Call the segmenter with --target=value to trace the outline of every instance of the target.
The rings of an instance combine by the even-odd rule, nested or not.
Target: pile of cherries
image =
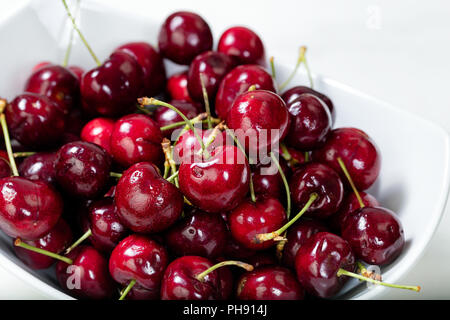
[[[288,83],[277,86],[274,72],[268,73],[263,42],[256,33],[245,27],[231,27],[222,34],[214,51],[211,28],[199,15],[189,12],[175,12],[166,19],[160,29],[157,49],[145,41],[120,45],[102,64],[88,46],[98,66],[86,72],[78,67],[42,62],[34,68],[25,85],[24,92],[11,101],[0,100],[0,119],[5,143],[0,160],[0,229],[12,238],[16,256],[32,269],[46,269],[56,263],[55,272],[62,289],[77,298],[108,299],[301,299],[310,296],[326,298],[336,296],[350,276],[378,284],[419,291],[419,287],[393,285],[381,282],[380,275],[369,272],[363,264],[387,265],[398,257],[405,244],[404,232],[399,220],[393,212],[380,206],[373,196],[365,192],[378,178],[381,160],[377,146],[365,132],[355,128],[332,128],[334,106],[329,98],[307,86],[296,86],[279,94]],[[164,58],[186,67],[186,71],[166,77]],[[233,130],[253,130],[253,143],[246,145],[244,139],[233,134]],[[277,172],[265,174],[273,163]],[[299,61],[306,64],[303,48]],[[279,132],[263,137],[263,131]],[[77,33],[78,28],[68,10]]]

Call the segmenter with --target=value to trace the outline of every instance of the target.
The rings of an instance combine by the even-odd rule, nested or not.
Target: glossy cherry
[[[165,248],[157,242],[146,236],[134,234],[127,237],[120,242],[111,254],[109,261],[109,271],[114,280],[123,286],[128,286],[131,281],[135,281],[136,285],[152,292],[159,292],[161,281],[168,262],[168,255]]]
[[[71,244],[72,240],[72,232],[68,224],[63,219],[59,219],[57,223],[47,234],[40,238],[35,240],[22,240],[26,243],[32,246],[59,254]],[[51,266],[56,260],[48,256],[25,249],[17,246],[13,246],[14,251],[21,261],[31,268],[36,269],[45,269]]]
[[[24,159],[20,164],[18,168],[20,176],[21,176],[30,180],[35,180],[42,181],[55,186],[56,182],[55,164],[56,160],[56,152],[39,152]]]
[[[110,138],[110,143],[111,153],[115,161],[124,167],[128,167],[138,162],[147,161],[158,164],[162,161],[163,155],[161,146],[162,138],[161,132],[157,123],[148,116],[143,114],[129,114],[117,120]]]
[[[215,101],[215,111],[220,118],[226,120],[232,105],[237,96],[247,91],[253,85],[255,85],[256,89],[266,90],[276,92],[276,88],[275,83],[272,77],[265,69],[258,65],[240,65],[229,72],[221,81],[218,89]]]
[[[6,152],[0,150],[0,178],[8,177],[12,175],[11,167],[10,166],[8,156]]]
[[[377,147],[371,138],[361,130],[353,128],[339,128],[331,131],[326,143],[321,149],[315,150],[312,154],[313,159],[328,165],[339,173],[344,181],[345,177],[337,160],[339,156],[344,163],[358,190],[362,191],[368,189],[375,181],[379,175],[381,164],[381,157]]]
[[[393,212],[385,208],[377,207],[365,207],[353,213],[348,217],[342,228],[342,236],[350,245],[358,258],[367,263],[378,265],[384,265],[388,264],[398,257],[402,250],[405,244],[404,232],[400,221]]]
[[[180,217],[184,202],[182,194],[173,184],[162,178],[156,166],[147,162],[141,162],[132,166],[124,172],[117,185],[116,190],[115,201],[117,208],[117,213],[121,221],[134,232],[143,233],[152,233],[162,231],[166,229],[170,226]]]
[[[82,78],[82,77],[85,71],[84,70],[84,69],[78,66],[73,65],[66,67],[73,73],[74,73],[77,78],[80,83]]]
[[[256,197],[274,198],[278,199],[282,197],[285,193],[285,188],[280,174],[277,170],[275,173],[271,172],[271,163],[263,164],[260,162],[252,167],[252,176],[253,186]],[[279,162],[283,171],[286,176],[289,171],[289,169],[285,161],[280,157]]]
[[[110,175],[111,161],[110,157],[105,150],[95,144],[82,141],[78,141],[65,144],[58,150],[55,165],[55,173],[58,184],[68,193],[74,196],[86,198],[94,198],[104,192]]]
[[[223,78],[235,65],[235,64],[231,57],[223,53],[215,51],[207,51],[196,56],[190,65],[188,73],[188,86],[189,96],[196,101],[204,101],[201,80],[201,76],[203,76],[203,82],[210,102],[214,101],[220,83]]]
[[[301,246],[296,256],[295,265],[298,280],[303,287],[312,295],[324,298],[332,297],[339,291],[348,279],[346,276],[337,276],[339,269],[344,269],[348,271],[353,272],[355,268],[355,258],[350,246],[345,240],[336,235],[326,232],[317,233]]]
[[[305,86],[296,86],[286,91],[281,95],[282,99],[287,103],[285,104],[289,104],[295,100],[301,95],[306,93],[314,95],[321,99],[327,106],[331,114],[332,112],[333,114],[334,107],[332,102],[330,98],[327,96],[309,87]]]
[[[180,11],[172,14],[166,19],[161,27],[158,38],[158,46],[162,55],[167,58],[179,64],[189,65],[196,56],[201,53],[212,49],[213,39],[211,31],[208,25],[204,19],[195,13],[184,11]]]
[[[106,118],[95,118],[85,124],[81,131],[81,135],[80,136],[83,141],[90,142],[96,144],[100,146],[104,149],[111,155],[110,140],[113,130],[115,123],[114,119]]]
[[[11,136],[15,138],[26,147],[39,148],[39,149],[53,146],[61,140],[65,129],[66,117],[61,106],[56,103],[45,96],[33,93],[25,93],[16,97],[7,107],[5,111],[6,118]]]
[[[178,113],[173,110],[166,107],[158,107],[155,111],[153,117],[160,128],[174,123],[183,121],[182,117]],[[203,111],[201,105],[196,103],[180,100],[171,100],[169,103],[175,107],[185,115],[189,119],[193,118]],[[164,136],[170,139],[172,134],[175,129],[168,129],[161,132]],[[183,126],[178,127],[183,129]]]
[[[230,145],[223,145],[215,148],[208,159],[201,155],[194,155],[194,162],[182,162],[179,168],[179,178],[180,190],[193,205],[207,212],[215,212],[228,211],[236,207],[245,197],[249,189],[249,181],[250,173],[249,166],[244,154],[237,147]]]
[[[253,271],[244,273],[240,278],[237,285],[237,299],[242,300],[302,300],[306,294],[304,290],[297,280],[295,275],[289,269],[277,266],[257,268]]]
[[[189,95],[188,87],[188,71],[183,72],[175,74],[169,77],[167,81],[166,90],[170,96],[174,100],[181,100],[191,102],[193,101]]]
[[[325,104],[317,96],[310,94],[303,94],[288,104],[287,105],[289,111],[291,122],[289,131],[286,137],[286,140],[289,145],[301,151],[307,151],[320,148],[325,144],[328,135],[331,130],[332,122],[331,114]]]
[[[191,255],[196,255],[208,258],[215,258],[222,255],[227,242],[228,232],[226,224],[220,215],[208,213],[198,210],[194,210],[189,213],[180,221],[168,230],[165,236],[165,242],[169,249],[178,256]]]
[[[309,199],[312,193],[318,193],[318,198],[312,204],[305,215],[318,218],[327,218],[336,212],[341,205],[344,194],[344,189],[343,184],[339,176],[334,170],[327,166],[322,164],[309,162],[298,168],[291,177],[289,185],[294,206],[299,209],[305,205]]]
[[[264,66],[266,65],[265,58],[265,51],[264,46],[259,36],[253,31],[245,27],[239,26],[233,27],[226,30],[221,36],[218,43],[218,51],[229,55],[235,58],[239,64],[258,64]]]

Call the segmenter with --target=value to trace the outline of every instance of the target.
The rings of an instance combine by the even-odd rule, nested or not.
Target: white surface
[[[226,6],[222,3],[198,0],[188,8],[200,12],[209,22],[217,35],[229,25],[246,24],[259,32],[270,55],[274,55],[279,60],[295,62],[298,46],[305,44],[309,47],[308,55],[310,66],[314,72],[336,79],[362,91],[439,123],[450,131],[450,99],[448,93],[448,75],[450,71],[448,59],[450,52],[448,37],[450,29],[450,4],[443,1],[428,2],[418,1],[310,1],[272,1],[264,4],[260,1],[226,1]],[[383,298],[450,298],[450,276],[447,271],[450,260],[450,213],[448,208],[430,247],[417,265],[402,278],[402,282],[421,285],[423,289],[421,295],[392,289]],[[110,0],[107,5],[126,6],[123,10],[149,16],[161,20],[171,11],[186,7],[186,2],[178,1],[165,2],[162,9],[151,2],[134,0],[122,1]],[[0,274],[0,298],[45,298],[33,289],[3,270]],[[0,11],[3,17],[7,16],[7,9],[13,4],[0,0]],[[93,43],[94,50],[100,55],[105,54],[100,43]],[[432,149],[430,140],[429,158],[435,157],[440,152]],[[86,32],[88,37],[90,32],[109,32],[100,27]],[[27,42],[25,37],[33,35],[20,35],[16,41]],[[424,167],[414,169],[426,171],[433,169]],[[390,164],[383,163],[383,171]],[[427,209],[422,214],[428,215]],[[150,34],[157,32],[151,29]],[[405,163],[411,160],[404,158]],[[62,4],[55,2],[55,6]]]

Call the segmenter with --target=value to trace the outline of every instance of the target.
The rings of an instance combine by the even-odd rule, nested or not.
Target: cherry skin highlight
[[[174,100],[179,100],[191,102],[193,101],[189,95],[188,87],[188,71],[183,72],[175,74],[169,77],[167,82],[166,89],[170,96]]]
[[[114,119],[106,118],[95,118],[85,124],[81,131],[81,135],[80,136],[83,141],[90,142],[96,144],[100,146],[104,149],[110,154],[111,154],[110,142],[110,138],[112,134],[115,123]]]
[[[57,156],[55,152],[39,152],[24,159],[20,164],[18,168],[20,176],[35,181],[42,181],[54,186],[56,185],[56,177],[55,168],[56,156]]]
[[[321,99],[327,106],[331,114],[332,112],[333,114],[334,107],[332,102],[330,98],[323,94],[309,87],[303,86],[296,86],[286,91],[281,95],[282,99],[287,103],[285,104],[289,104],[295,100],[301,95],[306,93],[314,95]]]

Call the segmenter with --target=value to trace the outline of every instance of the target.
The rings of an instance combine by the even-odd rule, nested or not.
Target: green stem
[[[285,160],[289,162],[290,161],[292,160],[292,157],[287,148],[285,144],[283,143],[280,144],[280,145],[282,153],[281,154]]]
[[[343,276],[347,276],[371,283],[388,287],[401,289],[410,290],[418,292],[421,290],[421,286],[410,286],[391,284],[387,283],[376,280],[369,278],[363,276],[346,270],[341,268],[340,268],[337,273],[337,277]]]
[[[314,85],[312,75],[309,68],[308,64],[306,60],[306,56],[305,58],[304,56],[303,61],[307,74],[310,84],[311,89],[315,88],[314,87]]]
[[[77,26],[75,20],[70,12],[70,11],[67,5],[66,0],[62,0],[63,4],[68,15],[72,22],[73,27],[77,32],[80,37],[80,38],[88,50],[90,54],[98,66],[102,65],[101,64],[100,60],[97,57],[90,46],[85,38]]]
[[[297,72],[302,62],[304,62],[305,58],[304,56],[306,51],[306,47],[302,46],[300,49],[299,58],[298,56],[297,62],[294,68],[294,69],[286,80],[280,85],[279,90],[282,91],[291,81]]]
[[[60,255],[43,249],[32,246],[24,242],[19,238],[16,238],[15,242],[14,240],[14,245],[37,253],[45,255],[50,257],[64,262],[70,265],[74,262],[69,258]]]
[[[14,152],[13,154],[14,158],[19,158],[32,156],[33,155],[37,153],[35,152]]]
[[[176,171],[175,173],[170,176],[166,179],[167,181],[172,182],[172,180],[174,180],[177,176],[178,178],[179,171]]]
[[[338,157],[337,160],[352,189],[355,195],[356,196],[361,208],[364,208],[365,206],[359,193],[348,171],[344,163],[340,157]]]
[[[72,251],[75,248],[92,235],[92,233],[91,229],[87,229],[89,230],[87,231],[77,240],[68,248],[66,249],[65,253],[66,255]]]
[[[3,111],[6,106],[6,101],[2,99],[0,101],[0,121],[4,137],[5,144],[9,160],[9,163],[12,170],[13,176],[19,176],[18,170],[15,161],[14,156],[11,145],[10,138],[6,121],[6,119],[5,115]]]
[[[159,128],[162,131],[173,129],[187,124],[186,123],[185,121],[180,121],[175,123],[173,123]],[[196,118],[192,119],[191,118],[191,123],[195,124],[196,123],[208,123],[208,120],[196,121],[198,122],[194,122],[192,121]],[[211,120],[213,124],[217,124],[221,121],[218,119],[212,118]]]
[[[239,261],[235,261],[231,260],[229,261],[224,261],[216,264],[202,272],[196,276],[196,279],[202,282],[207,275],[217,269],[224,266],[232,265],[237,266],[243,268],[248,271],[252,271],[254,269],[252,265]]]
[[[73,43],[74,33],[75,28],[72,28],[70,32],[70,35],[67,49],[66,50],[62,66],[65,67],[67,67],[71,51]],[[80,4],[80,0],[77,0],[77,2],[76,11],[74,16],[75,16],[74,20],[76,20],[76,16],[78,15]]]
[[[269,61],[270,61],[270,65],[271,69],[272,77],[276,83],[276,70],[274,64],[274,57],[272,56]]]
[[[164,163],[164,171],[163,178],[166,179],[167,179],[168,175],[169,175],[170,167],[170,166],[167,160]]]
[[[122,177],[122,174],[121,173],[111,172],[110,171],[110,175],[111,177],[120,178]]]
[[[309,162],[309,153],[307,150],[304,155],[305,160],[305,164],[307,162]]]
[[[286,177],[281,167],[279,162],[275,156],[273,152],[270,152],[270,155],[272,159],[277,167],[280,175],[282,179],[283,183],[285,187],[286,196],[287,200],[287,205],[286,212],[287,218],[289,221],[291,210],[291,201],[290,190],[288,182]]]
[[[210,108],[209,99],[208,95],[204,82],[204,74],[202,73],[200,73],[200,79],[202,90],[203,97],[205,106],[206,114],[207,112],[207,117],[208,129],[212,129],[211,113]]]
[[[257,89],[256,85],[251,85],[247,91],[248,92],[249,92],[253,91]]]
[[[134,279],[132,279],[129,283],[125,289],[122,293],[119,299],[120,300],[124,300],[127,295],[131,290],[136,283],[136,280]]]

